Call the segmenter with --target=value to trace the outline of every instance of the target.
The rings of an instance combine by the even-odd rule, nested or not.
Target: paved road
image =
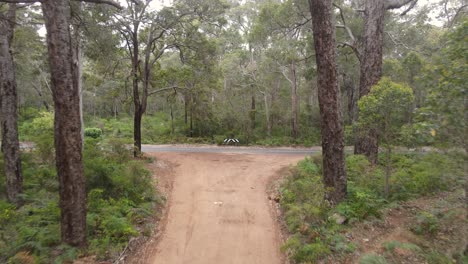
[[[164,152],[187,153],[230,153],[253,154],[272,154],[276,155],[280,154],[291,155],[301,155],[301,156],[313,154],[321,153],[321,147],[301,148],[282,147],[278,148],[256,147],[247,147],[227,146],[205,145],[196,145],[198,146],[190,145],[142,145],[142,152]]]

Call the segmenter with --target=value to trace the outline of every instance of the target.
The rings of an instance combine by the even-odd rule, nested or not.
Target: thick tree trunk
[[[292,62],[290,66],[291,80],[291,135],[295,140],[298,136],[298,104],[297,83],[297,79],[295,62]]]
[[[332,0],[309,0],[310,7],[310,11],[312,15],[313,33],[318,74],[318,91],[321,122],[322,147],[323,159],[323,175],[325,187],[327,188],[326,198],[331,204],[336,204],[345,199],[347,192],[347,184],[344,155],[344,136],[340,104],[340,100],[336,62],[335,43],[335,27],[333,20]]]
[[[359,98],[369,94],[372,86],[378,83],[382,74],[382,65],[383,43],[384,17],[386,9],[385,4],[385,0],[366,0],[365,5],[365,11],[364,18],[365,22],[364,29],[364,49],[361,55],[360,74],[360,81]],[[372,163],[377,163],[378,147],[377,131],[371,130],[369,131],[358,131],[354,151],[355,154],[365,154]]]
[[[17,93],[17,89],[15,71],[13,59],[10,47],[13,36],[16,14],[16,4],[9,4],[8,10],[0,18],[0,117],[2,140],[1,150],[4,158],[4,170],[6,178],[7,200],[20,206],[21,200],[19,196],[22,192],[23,180],[21,170],[20,152],[18,134],[18,126],[17,122],[18,118]]]
[[[86,201],[85,180],[83,172],[80,108],[78,85],[78,80],[74,70],[73,61],[73,52],[70,29],[70,2],[66,0],[42,0],[42,6],[47,32],[47,39],[49,59],[55,108],[55,140],[57,173],[59,180],[59,186],[61,217],[61,231],[62,241],[73,246],[86,247]]]

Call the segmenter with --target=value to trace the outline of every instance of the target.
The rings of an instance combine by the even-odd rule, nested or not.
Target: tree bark
[[[354,82],[352,76],[346,75],[348,74],[343,74],[344,91],[345,89],[347,96],[348,120],[349,125],[350,124],[354,124],[356,120],[357,107],[358,95],[357,87]]]
[[[250,84],[251,92],[251,100],[250,117],[250,121],[251,129],[252,131],[255,129],[256,123],[255,125],[256,119],[256,102],[254,86],[253,83],[251,86]]]
[[[16,21],[16,4],[8,4],[8,8],[5,13],[0,14],[0,118],[2,137],[1,148],[4,158],[4,170],[6,178],[6,191],[8,201],[21,206],[21,200],[19,196],[22,192],[23,182],[21,167],[20,153],[18,133],[18,116],[17,93],[17,88],[14,64],[11,49],[11,42],[13,38],[14,29]]]
[[[61,233],[62,241],[70,245],[84,248],[86,244],[86,199],[85,180],[83,172],[80,108],[78,85],[78,81],[73,63],[73,49],[71,41],[70,22],[70,0],[42,0],[42,6],[47,32],[47,38],[49,61],[51,72],[52,87],[55,106],[55,117],[54,126],[57,172],[59,180],[59,186],[61,217]]]
[[[322,147],[323,159],[323,178],[325,186],[327,190],[325,198],[332,204],[336,204],[346,198],[347,190],[347,184],[344,155],[344,136],[341,112],[336,61],[335,44],[335,27],[333,20],[332,0],[309,0],[310,10],[312,17],[313,31],[318,77],[318,91],[321,122]]]
[[[264,101],[266,124],[267,136],[270,137],[271,135],[271,127],[270,114],[270,110],[268,102],[268,95],[266,91],[264,92],[263,93],[263,97]]]
[[[133,49],[131,53],[132,55],[132,85],[133,91],[134,113],[134,157],[138,157],[141,152],[141,122],[142,110],[139,92],[139,80],[138,76],[139,64],[139,52],[138,25],[137,21],[134,26],[131,38],[132,40]]]
[[[364,50],[362,53],[360,68],[360,79],[359,98],[369,94],[372,86],[378,83],[382,75],[383,34],[384,30],[385,0],[366,0],[365,4],[364,21],[365,19],[364,30]],[[356,139],[354,153],[357,154],[363,154],[367,156],[370,162],[377,163],[378,149],[378,144],[377,133],[373,130],[367,131],[359,131]]]
[[[72,16],[71,20],[72,24],[72,30],[71,32],[72,36],[73,58],[73,63],[74,73],[77,83],[78,90],[79,96],[79,102],[81,129],[81,140],[84,145],[84,127],[83,104],[83,87],[82,78],[83,56],[83,51],[81,37],[81,20],[82,2],[76,2],[72,7]]]
[[[293,61],[290,66],[291,78],[291,135],[295,140],[298,136],[298,104],[297,83],[297,79],[295,62]]]

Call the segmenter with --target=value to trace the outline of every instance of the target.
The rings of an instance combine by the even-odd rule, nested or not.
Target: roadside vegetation
[[[280,188],[280,204],[283,211],[284,223],[290,235],[282,248],[294,263],[428,263],[432,264],[447,263],[467,263],[466,247],[467,225],[463,185],[464,181],[464,157],[459,153],[426,153],[422,154],[394,154],[391,159],[392,169],[388,196],[385,195],[385,164],[372,165],[363,155],[348,155],[346,161],[348,176],[348,198],[336,207],[329,206],[322,198],[325,192],[321,179],[321,167],[320,156],[313,156],[300,162],[291,172]]]
[[[33,139],[36,146],[33,150],[22,153],[22,164],[24,179],[23,205],[19,209],[0,198],[0,262],[28,264],[39,263],[66,263],[86,254],[97,256],[98,260],[116,259],[132,237],[143,235],[150,235],[153,229],[152,221],[164,199],[156,192],[155,183],[145,165],[149,160],[132,158],[131,152],[121,139],[109,137],[104,139],[95,133],[87,134],[92,136],[85,137],[84,156],[88,212],[86,222],[89,245],[86,252],[61,243],[60,230],[60,217],[57,175],[55,170],[53,145],[53,113],[41,113],[22,124],[20,130],[28,133],[21,134],[27,139]],[[0,172],[0,194],[5,192],[4,175]],[[1,159],[0,167],[4,167]]]
[[[294,263],[359,263],[363,264],[408,263],[468,263],[466,192],[467,177],[466,172],[467,157],[466,148],[466,108],[463,103],[466,91],[460,79],[466,79],[466,45],[460,43],[466,40],[467,22],[444,36],[445,46],[435,66],[425,69],[421,77],[426,80],[431,80],[424,89],[428,94],[428,100],[419,103],[419,108],[408,111],[415,102],[410,88],[384,77],[373,87],[370,93],[359,100],[360,117],[353,127],[353,131],[367,130],[376,133],[381,152],[374,163],[363,155],[350,155],[346,156],[347,182],[347,198],[333,206],[323,200],[326,189],[321,182],[322,162],[319,156],[309,158],[299,163],[285,180],[280,190],[280,203],[284,221],[290,236],[282,248]],[[430,150],[423,151],[423,146],[433,146]],[[451,63],[445,58],[453,58]],[[415,148],[412,152],[407,148]]]

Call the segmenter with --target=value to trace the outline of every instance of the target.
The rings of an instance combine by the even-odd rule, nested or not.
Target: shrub
[[[370,216],[374,216],[379,217],[381,208],[384,204],[384,199],[378,197],[374,192],[367,188],[355,187],[349,183],[348,190],[348,197],[346,201],[338,205],[336,209],[340,214],[344,216],[348,219],[355,219],[362,220]]]
[[[144,224],[154,212],[155,204],[163,201],[155,193],[151,176],[148,171],[144,169],[144,161],[133,161],[129,151],[120,139],[116,140],[108,139],[104,142],[88,136],[85,140],[84,157],[85,175],[87,179],[88,205],[88,215],[87,219],[89,247],[88,251],[103,258],[109,258],[116,257],[132,236],[136,236],[140,234],[138,226]],[[22,159],[24,182],[24,196],[25,205],[18,209],[0,198],[0,263],[18,263],[22,259],[34,259],[35,263],[57,263],[70,262],[80,254],[78,249],[60,244],[60,211],[58,205],[58,185],[54,164],[36,158],[35,153],[22,153]],[[0,180],[5,177],[0,173]]]
[[[350,185],[357,186],[361,188],[366,188],[374,192],[379,194],[383,191],[384,179],[384,175],[383,170],[379,167],[370,163],[367,158],[363,155],[347,155],[346,158],[346,163],[347,175]]]
[[[424,211],[417,215],[416,220],[416,224],[414,224],[411,228],[411,230],[415,233],[420,235],[425,234],[433,235],[434,234],[439,230],[439,219],[431,213]]]
[[[90,137],[96,139],[102,136],[102,130],[98,128],[85,128],[84,130],[84,134],[86,137]]]
[[[391,196],[395,199],[404,199],[421,195],[426,195],[431,193],[453,189],[463,184],[463,170],[460,164],[463,164],[462,155],[444,155],[437,153],[430,153],[424,155],[409,157],[402,156],[394,158],[395,170],[391,178],[393,190]]]
[[[370,255],[365,255],[360,259],[359,264],[386,264],[388,263],[385,258],[385,257],[377,255],[369,254]]]

